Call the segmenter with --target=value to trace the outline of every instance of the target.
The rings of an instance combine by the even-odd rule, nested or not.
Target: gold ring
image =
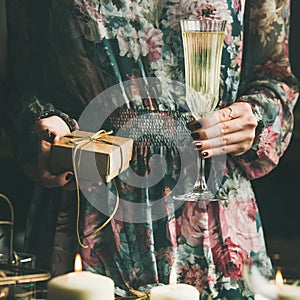
[[[231,107],[227,107],[229,110],[229,115],[228,116],[231,120],[235,118],[234,113],[233,115],[233,111]]]

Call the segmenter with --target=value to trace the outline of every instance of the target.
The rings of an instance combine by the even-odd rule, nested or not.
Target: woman
[[[241,265],[250,257],[255,257],[264,262],[268,272],[268,264],[261,222],[250,180],[266,175],[275,167],[289,143],[293,124],[293,108],[297,100],[298,84],[291,71],[288,56],[289,11],[290,5],[288,0],[227,1],[223,0],[191,1],[96,1],[74,0],[41,2],[34,0],[26,2],[11,0],[7,3],[8,9],[10,44],[10,74],[2,103],[10,122],[11,135],[17,151],[16,155],[25,170],[38,184],[31,207],[27,233],[27,251],[37,253],[39,266],[50,267],[53,276],[72,270],[74,254],[81,250],[84,268],[112,277],[119,288],[124,290],[139,289],[158,282],[168,283],[171,267],[175,265],[179,281],[195,285],[205,300],[211,295],[214,299],[252,299],[252,295],[243,280]],[[158,154],[167,158],[166,172],[161,180],[153,186],[140,187],[127,183],[120,178],[116,180],[119,195],[130,202],[147,203],[145,210],[150,212],[152,201],[163,198],[165,215],[157,219],[150,217],[143,222],[129,222],[121,217],[112,219],[110,223],[97,233],[92,232],[108,219],[91,204],[100,201],[113,204],[116,197],[105,196],[97,191],[98,186],[87,187],[85,194],[89,201],[81,203],[80,228],[81,234],[80,241],[88,248],[80,247],[76,238],[76,192],[72,186],[74,177],[72,171],[53,175],[49,169],[49,155],[51,143],[56,143],[60,137],[78,128],[76,121],[89,103],[101,92],[116,84],[124,88],[124,80],[151,77],[184,82],[182,42],[178,19],[194,16],[199,19],[205,15],[214,18],[226,18],[227,22],[222,60],[220,98],[217,110],[209,117],[192,121],[184,119],[180,106],[168,94],[163,102],[166,90],[161,90],[157,97],[139,97],[126,108],[120,108],[110,119],[110,126],[116,129],[136,113],[165,111],[179,122],[183,135],[186,122],[195,141],[190,146],[207,158],[227,154],[226,166],[218,194],[228,200],[203,204],[188,202],[175,210],[171,191],[176,185],[180,172],[180,151],[166,140],[157,139],[156,135],[149,135],[135,141],[131,166],[139,176],[149,175],[151,154]],[[117,216],[132,214],[120,205]],[[115,100],[113,96],[105,105],[111,106]],[[133,83],[131,97],[136,91]],[[177,91],[166,91],[177,96]],[[170,124],[167,131],[173,128]]]

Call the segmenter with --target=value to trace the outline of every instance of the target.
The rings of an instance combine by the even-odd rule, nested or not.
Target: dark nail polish
[[[200,148],[201,150],[202,144],[201,142],[197,142],[193,144],[194,149],[199,150]]]
[[[201,154],[203,158],[204,157],[207,157],[208,156],[208,152],[206,151]]]
[[[200,137],[199,133],[195,132],[194,132],[192,133],[191,134],[191,135],[194,140],[199,139],[200,139]]]
[[[202,127],[201,123],[198,122],[194,124],[194,128],[197,129],[201,129]]]
[[[52,144],[54,141],[55,136],[53,134],[52,133],[49,138],[49,140]]]
[[[69,174],[66,176],[66,180],[69,181],[72,179],[73,179],[74,175],[73,174]]]
[[[53,134],[48,130],[47,129],[48,135],[47,141],[51,143],[53,143],[55,136],[54,134]]]

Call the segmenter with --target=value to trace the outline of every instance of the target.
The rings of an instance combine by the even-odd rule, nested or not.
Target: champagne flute
[[[207,116],[215,109],[219,99],[219,87],[220,79],[221,59],[226,21],[220,19],[205,18],[196,20],[180,20],[183,42],[185,68],[186,86],[186,102],[194,118],[197,119]],[[195,184],[192,191],[182,195],[174,196],[174,199],[188,201],[202,201],[220,200],[208,188],[205,176],[205,159],[199,155],[199,173]]]

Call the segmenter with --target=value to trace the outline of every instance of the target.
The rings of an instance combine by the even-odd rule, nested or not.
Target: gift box
[[[107,182],[111,181],[115,177],[128,168],[132,156],[133,140],[129,138],[114,136],[104,131],[100,131],[97,133],[82,131],[77,130],[61,138],[58,142],[52,145],[51,150],[51,169],[52,173],[57,174],[67,171],[74,170],[75,166],[79,178],[84,178],[89,180],[96,181],[102,178]]]

